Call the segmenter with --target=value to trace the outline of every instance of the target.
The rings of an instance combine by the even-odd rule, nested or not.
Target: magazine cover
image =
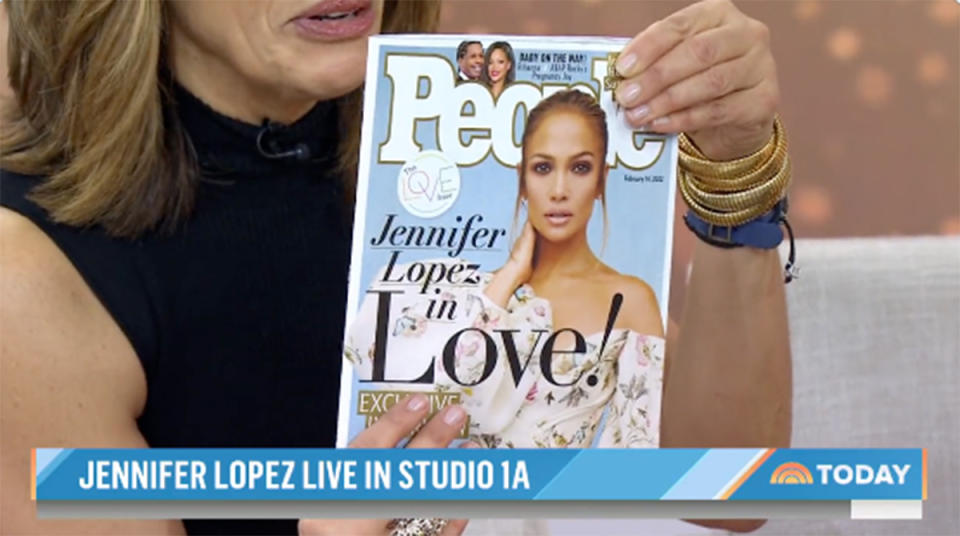
[[[627,40],[598,37],[410,36],[373,36],[369,48],[338,425],[338,446],[342,447],[412,391],[427,394],[434,412],[450,404],[462,404],[469,416],[461,435],[487,447],[657,447],[668,296],[677,149],[675,137],[632,131],[612,98],[618,78],[611,66]]]

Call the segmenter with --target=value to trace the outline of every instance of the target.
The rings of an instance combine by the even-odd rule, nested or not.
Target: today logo
[[[819,474],[819,483],[823,485],[832,484],[847,485],[852,483],[858,485],[904,485],[906,476],[911,468],[910,464],[880,464],[875,466],[867,464],[817,464],[815,468]],[[807,467],[797,462],[786,462],[777,467],[773,472],[770,479],[770,484],[814,484],[813,475]]]

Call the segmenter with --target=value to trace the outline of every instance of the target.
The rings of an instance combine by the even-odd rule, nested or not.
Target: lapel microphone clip
[[[309,147],[304,143],[297,143],[292,149],[284,151],[280,150],[275,140],[266,141],[267,134],[272,134],[284,128],[284,125],[265,119],[259,132],[256,139],[256,146],[259,154],[268,159],[284,159],[291,158],[300,161],[304,161],[309,160],[311,155]]]

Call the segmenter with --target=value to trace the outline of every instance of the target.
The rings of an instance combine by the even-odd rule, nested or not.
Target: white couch
[[[928,497],[921,521],[771,521],[755,534],[892,535],[960,535],[960,318],[960,237],[912,237],[908,238],[807,240],[798,243],[801,278],[787,287],[794,366],[794,447],[924,447],[928,449]]]
[[[929,488],[922,521],[771,520],[754,535],[960,535],[960,373],[960,237],[891,238],[799,240],[797,246],[801,278],[787,286],[794,371],[793,447],[924,447],[928,449]],[[550,522],[553,534],[702,534],[711,532],[670,520],[559,520]]]

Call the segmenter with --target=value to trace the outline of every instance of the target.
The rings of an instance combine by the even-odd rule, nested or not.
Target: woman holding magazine
[[[0,327],[2,518],[4,533],[135,534],[227,533],[386,534],[396,527],[385,520],[184,520],[39,520],[28,494],[31,447],[321,447],[334,445],[350,233],[348,224],[358,143],[359,107],[367,36],[375,32],[430,32],[437,22],[437,3],[376,0],[218,2],[92,1],[27,2],[4,0],[0,6],[9,17],[9,79],[17,101],[5,104],[0,139]],[[739,231],[770,222],[761,202],[741,196],[750,219],[728,224],[730,240],[721,247],[699,223],[722,224],[707,205],[729,198],[691,190],[685,198],[698,212],[690,227],[703,239],[696,252],[680,330],[670,329],[659,435],[663,447],[781,446],[789,444],[791,391],[789,346],[781,269],[776,252]],[[743,177],[743,164],[776,142],[777,79],[766,28],[724,0],[711,0],[689,6],[640,32],[619,56],[617,97],[631,123],[656,132],[689,134],[690,167],[721,191]],[[359,447],[393,447],[429,412],[425,400],[415,397],[397,405],[353,443]],[[464,425],[464,409],[452,406],[430,420],[409,443],[411,447],[445,447]],[[549,294],[536,272],[546,259],[537,256],[528,281],[537,292]],[[707,525],[747,531],[759,522],[718,520]],[[641,314],[617,327],[644,332]],[[458,534],[465,522],[450,522],[441,533]]]

